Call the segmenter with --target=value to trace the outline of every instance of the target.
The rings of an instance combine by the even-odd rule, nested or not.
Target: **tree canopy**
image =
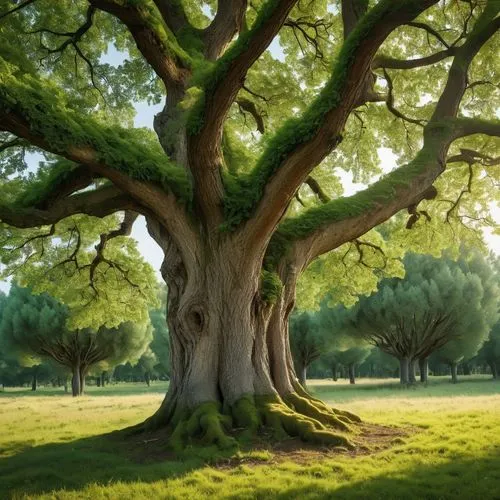
[[[493,266],[489,265],[478,253],[468,257],[465,252],[458,263],[446,258],[436,259],[430,256],[410,254],[404,260],[406,272],[404,279],[394,278],[382,281],[378,292],[362,299],[354,307],[345,311],[338,321],[353,334],[367,339],[382,350],[400,359],[402,383],[408,383],[409,369],[407,364],[426,358],[438,350],[449,363],[455,363],[465,356],[472,357],[484,341],[492,325],[498,317],[500,290]]]
[[[72,371],[74,395],[82,394],[85,377],[93,366],[99,364],[108,368],[126,361],[137,361],[152,340],[151,328],[148,322],[139,323],[125,322],[114,328],[101,327],[96,330],[86,329],[68,330],[66,323],[69,315],[68,309],[47,294],[33,295],[29,289],[13,285],[2,309],[0,324],[0,342],[4,350],[25,366],[39,365],[43,359],[50,359]]]

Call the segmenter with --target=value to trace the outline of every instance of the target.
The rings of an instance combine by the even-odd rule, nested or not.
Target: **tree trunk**
[[[458,364],[456,363],[450,363],[450,369],[451,373],[452,383],[457,383],[458,381],[457,372],[457,368]]]
[[[105,387],[106,381],[106,373],[104,370],[101,374],[101,386],[104,387]]]
[[[100,376],[96,376],[95,378],[96,382],[96,386],[99,387],[101,387],[101,380]]]
[[[150,385],[150,376],[149,372],[145,372],[144,376],[144,380],[145,380],[147,386],[149,387]]]
[[[85,391],[85,384],[88,367],[80,366],[80,395],[84,395]]]
[[[419,359],[420,376],[420,380],[423,384],[428,382],[428,369],[429,371],[428,364],[428,357]]]
[[[355,384],[355,365],[352,363],[348,365],[348,369],[349,377],[350,384]]]
[[[489,367],[490,367],[493,379],[497,379],[498,377],[498,372],[497,367],[495,361],[492,361],[488,362]]]
[[[80,396],[81,392],[81,387],[80,372],[79,367],[74,367],[72,373],[72,397],[76,397]]]
[[[338,364],[336,363],[332,363],[331,366],[332,377],[333,381],[337,381],[338,379]]]
[[[168,287],[167,319],[170,336],[170,383],[166,397],[160,408],[141,428],[151,429],[165,427],[171,430],[175,439],[183,442],[195,436],[222,447],[234,444],[234,439],[228,436],[227,416],[218,413],[222,409],[232,416],[231,426],[254,433],[263,426],[271,428],[277,436],[292,435],[311,441],[352,446],[347,438],[327,429],[323,425],[345,431],[349,430],[349,423],[360,419],[346,412],[334,411],[307,393],[295,374],[288,336],[288,316],[293,308],[295,287],[288,292],[286,288],[273,305],[263,299],[259,290],[261,282],[260,268],[233,249],[229,252],[219,250],[210,262],[187,269],[176,247],[166,245],[162,272]],[[303,380],[306,375],[304,368],[299,374]],[[189,416],[189,427],[183,420]]]
[[[68,393],[68,382],[67,378],[64,378],[63,387],[64,385],[64,392],[67,393]]]
[[[400,366],[400,384],[407,385],[409,384],[409,358],[405,357],[401,357],[403,358],[399,358]]]
[[[417,380],[416,381],[416,376],[415,371],[416,373],[416,367],[417,361],[416,359],[412,359],[409,363],[409,383],[412,384],[416,384]]]
[[[34,371],[32,379],[31,389],[32,391],[36,391],[37,389],[37,373],[38,372]]]

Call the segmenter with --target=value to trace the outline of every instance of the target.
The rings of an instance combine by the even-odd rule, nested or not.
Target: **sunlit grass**
[[[357,412],[365,420],[408,428],[407,437],[396,438],[393,448],[369,455],[353,457],[335,454],[322,460],[315,456],[297,463],[277,459],[263,450],[249,457],[249,464],[209,466],[194,458],[185,462],[173,459],[133,461],[129,452],[98,436],[104,433],[136,423],[150,415],[160,404],[166,384],[159,384],[148,390],[144,385],[131,384],[89,389],[90,395],[77,400],[51,390],[27,397],[22,391],[0,393],[0,498],[18,497],[35,498],[274,498],[428,498],[494,499],[500,496],[500,383],[475,377],[454,386],[445,379],[435,380],[426,388],[403,390],[392,382],[360,381],[354,388],[344,382],[310,381],[310,387],[328,403]],[[147,450],[148,444],[138,438],[128,446]],[[98,392],[107,397],[95,397]]]

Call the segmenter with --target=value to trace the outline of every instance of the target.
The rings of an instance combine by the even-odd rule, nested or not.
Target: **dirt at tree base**
[[[229,469],[242,465],[252,466],[277,464],[285,462],[292,462],[303,465],[309,464],[338,455],[354,457],[373,454],[403,443],[406,437],[418,431],[414,428],[409,426],[401,427],[395,427],[369,423],[360,423],[355,426],[360,433],[353,436],[352,440],[356,446],[352,451],[342,447],[329,447],[305,442],[297,438],[292,438],[276,441],[265,431],[258,435],[253,442],[246,445],[242,445],[239,451],[230,455],[222,452],[211,457],[203,453],[203,448],[193,449],[191,454],[189,448],[184,452],[179,453],[172,450],[168,445],[169,434],[164,430],[126,437],[123,432],[114,433],[110,436],[114,441],[119,440],[118,445],[124,447],[124,453],[133,461],[139,463],[147,463],[167,461],[182,461],[192,458],[198,458],[204,461],[209,465],[218,469]]]

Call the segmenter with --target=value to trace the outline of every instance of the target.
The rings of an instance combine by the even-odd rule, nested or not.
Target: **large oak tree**
[[[288,337],[288,316],[293,308],[298,277],[314,259],[351,241],[360,257],[376,247],[358,238],[407,207],[409,229],[432,217],[419,203],[436,198],[435,180],[450,171],[452,184],[443,183],[447,219],[471,222],[463,212],[473,183],[484,185],[492,179],[483,174],[496,162],[491,137],[500,134],[494,111],[495,39],[500,22],[498,1],[381,0],[377,1],[220,0],[203,3],[187,0],[0,1],[0,127],[6,159],[3,165],[12,182],[3,185],[0,218],[13,236],[18,228],[27,229],[29,244],[4,244],[14,257],[25,258],[27,249],[35,249],[36,259],[45,258],[44,237],[56,234],[70,252],[61,258],[63,271],[86,277],[94,297],[103,295],[95,281],[112,277],[124,292],[137,290],[133,270],[120,261],[112,240],[126,237],[138,214],[145,216],[149,233],[165,253],[161,273],[168,287],[168,319],[171,353],[171,379],[167,397],[158,412],[144,424],[148,428],[168,426],[178,442],[195,435],[220,445],[232,444],[225,431],[230,426],[254,431],[262,424],[273,428],[277,435],[296,435],[313,441],[348,444],[344,433],[356,417],[330,408],[307,396],[294,372]],[[366,182],[377,172],[377,147],[389,147],[401,158],[401,165],[352,197],[341,197],[334,166],[344,167]],[[119,227],[100,234],[94,259],[79,261],[82,243],[74,217],[77,213],[100,218],[123,213]],[[131,127],[132,101],[142,99],[165,102],[154,122],[155,135]],[[45,151],[46,160],[38,176],[12,177],[13,164],[22,164],[24,151]],[[117,68],[101,59],[110,44],[129,55]],[[278,39],[285,61],[276,60],[267,49]]]

